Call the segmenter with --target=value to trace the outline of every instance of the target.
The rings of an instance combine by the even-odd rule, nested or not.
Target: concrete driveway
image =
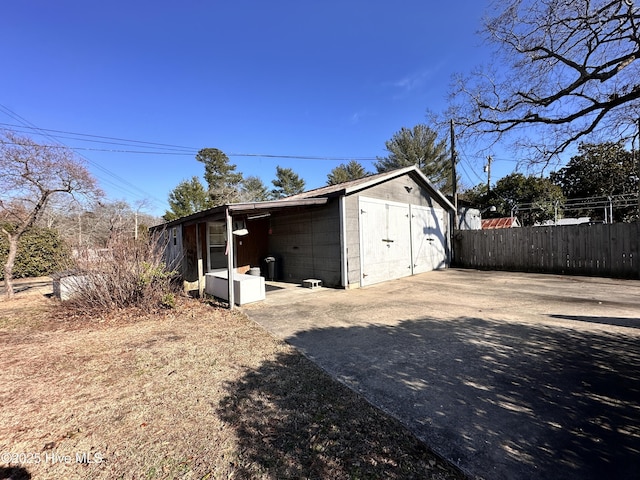
[[[448,269],[349,291],[324,289],[285,289],[268,293],[267,302],[244,307],[247,314],[266,329],[299,349],[332,375],[405,424],[431,448],[475,478],[498,479],[563,479],[640,478],[640,281]]]

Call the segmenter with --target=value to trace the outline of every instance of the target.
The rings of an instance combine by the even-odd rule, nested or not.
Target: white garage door
[[[411,205],[411,225],[412,247],[412,266],[414,274],[421,273],[445,267],[447,258],[445,233],[444,224],[444,210],[438,208],[434,208]]]
[[[446,262],[446,240],[444,236],[444,210],[436,209],[363,197],[359,197],[360,219],[361,286],[369,285],[443,267]]]
[[[410,215],[409,205],[359,197],[360,217],[361,270],[362,274],[361,285],[368,285],[391,279],[411,275],[411,252]]]

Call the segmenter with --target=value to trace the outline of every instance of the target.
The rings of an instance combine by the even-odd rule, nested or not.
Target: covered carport
[[[329,216],[334,209],[327,198],[304,199],[232,204],[213,208],[155,227],[152,231],[159,235],[165,246],[165,260],[170,267],[176,269],[181,275],[185,290],[202,295],[205,288],[205,276],[208,272],[225,268],[230,275],[243,274],[252,267],[260,267],[268,255],[276,255],[280,261],[287,260],[287,269],[283,275],[292,281],[298,281],[302,270],[314,274],[315,259],[306,253],[313,248],[316,240],[313,236],[303,236],[307,223]],[[340,267],[339,254],[340,238],[336,233],[333,243],[335,262],[318,262],[327,270],[336,272],[334,276],[340,279]],[[233,305],[233,288],[229,287],[230,305]],[[299,258],[311,260],[311,264],[300,262]]]

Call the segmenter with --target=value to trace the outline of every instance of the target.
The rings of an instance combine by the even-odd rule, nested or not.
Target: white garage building
[[[364,286],[446,267],[450,265],[450,228],[454,207],[416,167],[412,166],[341,184],[309,191],[289,198],[289,200],[327,197],[339,199],[339,216],[342,240],[341,245],[342,277],[341,286],[348,287]]]

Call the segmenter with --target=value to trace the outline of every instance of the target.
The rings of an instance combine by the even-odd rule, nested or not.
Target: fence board
[[[456,232],[454,265],[467,268],[506,270],[628,278],[640,278],[640,223],[617,223],[613,224],[580,225],[549,227],[528,227],[509,229],[483,230],[466,230]]]

